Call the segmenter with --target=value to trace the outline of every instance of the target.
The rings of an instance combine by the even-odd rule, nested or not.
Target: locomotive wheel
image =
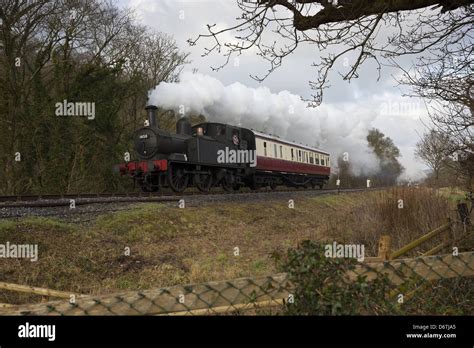
[[[185,168],[182,166],[174,164],[170,164],[168,168],[168,175],[167,177],[169,186],[174,192],[181,193],[187,188],[189,180],[189,176],[185,172]]]
[[[159,189],[159,182],[158,177],[153,177],[149,174],[148,173],[142,183],[141,187],[143,192],[157,192]]]
[[[225,180],[223,180],[221,186],[222,184],[222,188],[227,192],[232,192],[234,188],[234,185],[227,183],[227,181]]]
[[[251,179],[250,183],[249,184],[250,189],[255,191],[259,190],[260,186],[257,182],[256,178],[254,175]]]
[[[213,183],[213,179],[212,174],[197,174],[194,176],[194,180],[197,188],[202,192],[209,192],[211,188]]]
[[[256,183],[251,183],[249,186],[251,190],[256,191],[257,191],[262,187],[258,184]]]
[[[155,192],[159,191],[159,187],[151,186],[150,184],[146,183],[144,183],[141,188],[142,188],[143,193],[144,192]]]
[[[141,187],[142,191],[145,192],[152,192],[150,187],[146,184],[144,183]]]
[[[227,192],[232,192],[234,189],[233,177],[232,174],[228,174],[222,179],[221,184],[223,189]]]

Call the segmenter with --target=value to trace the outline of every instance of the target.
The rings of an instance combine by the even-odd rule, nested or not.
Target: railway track
[[[143,198],[162,197],[164,193],[156,193],[134,192],[129,193],[110,193],[88,194],[55,194],[33,195],[20,195],[0,196],[0,203],[11,202],[17,203],[20,202],[26,202],[49,201],[59,200],[80,199],[96,199],[111,198],[115,199],[128,198]]]
[[[55,195],[27,196],[0,196],[0,208],[30,207],[34,208],[69,206],[74,199],[74,206],[100,203],[105,204],[109,203],[146,202],[164,202],[175,201],[179,199],[177,196],[141,195],[132,196],[104,194],[106,195],[63,195],[65,196]]]
[[[55,194],[39,195],[0,196],[0,208],[30,207],[34,208],[69,206],[73,199],[75,205],[118,203],[151,202],[173,202],[191,196],[198,197],[196,196],[210,197],[223,195],[242,196],[258,194],[262,194],[298,192],[317,192],[317,194],[345,193],[372,190],[377,190],[382,188],[356,188],[352,189],[325,189],[321,190],[317,189],[281,189],[272,191],[268,190],[227,192],[223,191],[217,191],[207,194],[203,194],[197,191],[193,191],[185,192],[179,195],[172,193],[163,192],[155,193],[136,192],[130,193],[112,193],[90,194],[69,194],[59,195]]]
[[[287,189],[282,188],[274,191],[267,190],[251,191],[244,191],[228,193],[224,191],[215,191],[211,194],[205,194],[190,191],[180,195],[165,192],[157,193],[148,193],[102,194],[56,195],[0,196],[0,220],[9,219],[19,219],[30,216],[41,217],[56,217],[63,221],[74,223],[85,223],[93,221],[100,215],[131,209],[140,209],[140,206],[130,206],[130,204],[141,202],[157,202],[175,206],[180,199],[185,199],[186,206],[200,206],[204,204],[213,205],[226,202],[236,202],[241,201],[246,202],[255,201],[280,200],[294,199],[298,196],[313,196],[355,192],[371,190],[380,190],[386,188],[375,188],[341,189],[309,190]],[[75,200],[76,209],[71,209],[70,202],[71,198]]]

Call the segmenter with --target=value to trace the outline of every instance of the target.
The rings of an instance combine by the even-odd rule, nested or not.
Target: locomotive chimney
[[[156,119],[156,110],[159,109],[155,106],[153,105],[149,105],[144,109],[147,110],[148,120],[149,126],[152,127],[158,127]]]
[[[176,124],[176,132],[177,134],[186,135],[190,135],[192,134],[192,130],[191,125],[189,121],[186,117],[183,117],[179,119]]]

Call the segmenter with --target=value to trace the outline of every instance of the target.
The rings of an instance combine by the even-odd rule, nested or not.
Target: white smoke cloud
[[[323,104],[316,108],[309,108],[306,102],[302,101],[300,97],[287,91],[272,93],[267,87],[251,88],[237,82],[226,86],[214,77],[197,73],[183,72],[178,83],[161,83],[149,93],[149,103],[165,109],[182,110],[186,113],[201,113],[210,121],[227,123],[257,130],[299,143],[317,147],[330,153],[333,157],[333,165],[339,155],[347,152],[355,175],[363,174],[368,175],[379,170],[379,160],[368,147],[366,139],[367,134],[377,116],[377,110],[371,110],[360,105],[351,104],[336,106]]]

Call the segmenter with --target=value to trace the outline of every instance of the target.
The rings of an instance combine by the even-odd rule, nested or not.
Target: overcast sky
[[[189,70],[196,69],[202,74],[212,76],[227,86],[237,82],[250,87],[268,87],[273,94],[285,91],[309,98],[312,92],[308,84],[309,79],[315,80],[316,70],[310,64],[316,60],[318,52],[309,45],[300,47],[295,53],[287,58],[282,67],[275,71],[264,81],[259,83],[248,75],[263,75],[268,65],[252,51],[247,52],[240,56],[238,66],[231,64],[217,72],[213,72],[210,67],[222,64],[224,57],[217,55],[201,57],[207,42],[199,42],[197,46],[191,47],[185,42],[190,38],[194,38],[200,33],[206,33],[206,24],[216,23],[220,26],[235,24],[235,18],[241,14],[233,0],[120,0],[120,6],[134,9],[137,18],[141,23],[161,32],[172,34],[182,51],[190,52],[191,63],[184,69]],[[428,124],[425,106],[422,100],[405,97],[392,76],[400,74],[395,69],[383,68],[380,80],[377,82],[377,71],[373,63],[369,63],[361,69],[359,78],[349,82],[343,81],[335,71],[330,77],[331,88],[325,92],[323,104],[329,112],[327,117],[331,118],[352,117],[357,118],[364,114],[364,120],[370,119],[370,125],[379,129],[385,134],[392,138],[401,151],[402,155],[401,161],[406,169],[405,177],[417,178],[426,167],[414,159],[413,151],[420,134],[426,131],[424,124]],[[401,113],[396,110],[401,105],[410,111]],[[404,58],[404,64],[410,66],[409,58]]]

